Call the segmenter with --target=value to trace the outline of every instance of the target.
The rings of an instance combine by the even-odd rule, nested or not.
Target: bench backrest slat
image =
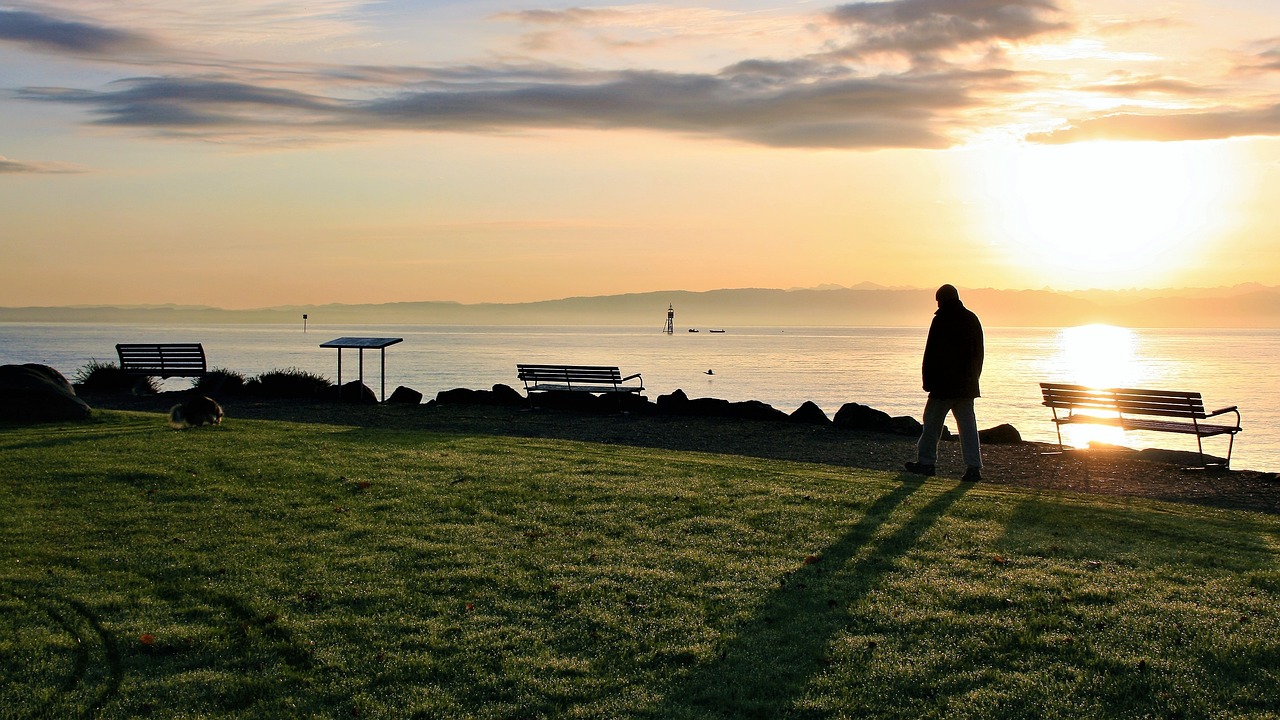
[[[597,366],[576,366],[533,364],[518,364],[518,378],[527,382],[555,381],[571,383],[619,384],[622,380],[619,367]]]
[[[1041,383],[1044,405],[1056,409],[1083,409],[1158,416],[1202,419],[1206,417],[1205,408],[1201,394],[1197,392],[1123,388],[1099,389],[1076,385]]]
[[[176,343],[168,344],[146,343],[127,343],[115,345],[120,361],[120,368],[128,373],[155,375],[163,377],[204,374],[207,370],[206,359],[202,344],[196,343]]]

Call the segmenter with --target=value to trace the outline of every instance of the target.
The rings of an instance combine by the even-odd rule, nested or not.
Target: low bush
[[[221,395],[221,396],[238,394],[243,391],[248,381],[245,375],[236,371],[223,368],[215,368],[201,377],[194,380],[192,384],[192,389],[200,394],[208,396]]]
[[[278,398],[313,398],[326,389],[332,386],[332,382],[323,376],[296,368],[289,368],[270,371],[249,380],[245,385],[246,392],[260,396]]]
[[[80,368],[75,375],[74,383],[80,390],[90,392],[133,392],[137,394],[154,394],[159,392],[160,386],[156,378],[126,374],[115,362],[103,362],[95,359]]]

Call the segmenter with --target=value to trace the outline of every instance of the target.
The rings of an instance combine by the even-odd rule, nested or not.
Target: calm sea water
[[[386,350],[386,393],[403,384],[432,397],[439,391],[459,387],[482,389],[499,383],[521,388],[514,365],[519,362],[619,365],[624,374],[641,372],[650,398],[682,388],[689,396],[762,401],[788,412],[810,399],[832,415],[846,402],[860,402],[896,415],[920,416],[925,398],[920,388],[919,365],[926,328],[725,328],[725,333],[660,333],[655,328],[615,327],[311,326],[305,334],[299,326],[253,325],[154,325],[0,324],[0,363],[36,362],[51,365],[70,377],[92,360],[115,362],[116,342],[202,342],[212,367],[235,370],[249,376],[290,366],[336,378],[336,352],[318,344],[342,336],[401,337],[404,341]],[[1151,387],[1201,391],[1209,408],[1239,405],[1245,430],[1237,438],[1232,467],[1280,471],[1280,413],[1272,364],[1280,354],[1280,330],[1153,330],[1090,326],[1064,329],[988,328],[982,399],[977,404],[980,427],[1013,423],[1027,440],[1055,441],[1050,411],[1040,405],[1039,381],[1057,381],[1106,386]],[[1065,438],[1072,445],[1098,440],[1131,446],[1195,450],[1194,436],[1126,432],[1081,426]],[[364,381],[377,392],[381,391],[380,357],[377,350],[364,353]],[[358,352],[344,350],[343,381],[354,379],[358,371]],[[1225,438],[1206,439],[1207,452],[1225,454]],[[189,380],[168,380],[167,389],[189,387]]]

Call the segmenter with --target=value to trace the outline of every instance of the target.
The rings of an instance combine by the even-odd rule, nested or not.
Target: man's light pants
[[[927,465],[936,465],[937,449],[947,414],[952,414],[955,419],[961,442],[964,462],[969,467],[981,468],[982,464],[979,440],[973,398],[935,398],[930,395],[925,407],[922,432],[917,446],[917,462]]]

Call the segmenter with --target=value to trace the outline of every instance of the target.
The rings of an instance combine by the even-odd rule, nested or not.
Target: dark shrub
[[[327,378],[296,368],[269,371],[249,380],[244,386],[247,393],[268,397],[281,398],[314,398],[333,384]]]
[[[80,368],[75,375],[75,384],[84,392],[133,392],[137,394],[154,394],[159,392],[160,388],[158,381],[152,377],[127,374],[119,368],[116,363],[93,360],[90,363]]]
[[[243,374],[235,371],[223,368],[215,368],[199,378],[193,379],[192,388],[197,394],[205,396],[222,396],[239,394],[245,387],[247,380]]]

